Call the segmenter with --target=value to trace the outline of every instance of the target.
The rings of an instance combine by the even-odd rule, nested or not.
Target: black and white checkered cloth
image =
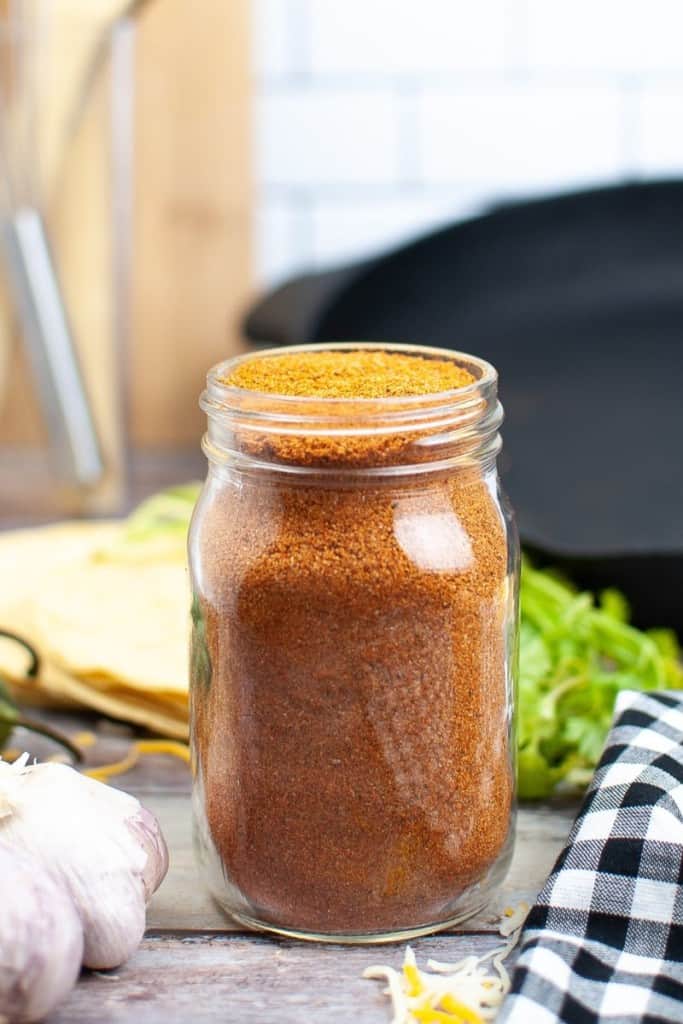
[[[628,691],[618,697],[613,726],[599,766],[566,845],[528,917],[510,992],[502,1007],[497,1024],[656,1024],[683,1021],[683,694],[668,693],[646,694]]]

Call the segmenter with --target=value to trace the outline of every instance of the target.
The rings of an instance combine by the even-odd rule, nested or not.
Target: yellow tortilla
[[[25,680],[27,657],[16,644],[0,639],[0,671],[25,692],[52,700],[87,705],[108,714],[142,724],[168,735],[184,737],[187,732],[189,590],[185,565],[176,551],[165,558],[158,552],[147,561],[143,545],[131,559],[109,556],[109,552],[120,550],[121,525],[117,523],[76,523],[7,533],[0,536],[0,577],[5,581],[0,596],[0,627],[24,636],[39,652],[42,664],[38,680]]]

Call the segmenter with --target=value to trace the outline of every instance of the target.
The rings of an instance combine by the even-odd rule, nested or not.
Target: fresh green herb
[[[125,526],[125,539],[132,542],[142,542],[162,534],[177,534],[184,540],[192,511],[198,497],[201,485],[193,482],[183,485],[179,485],[152,496],[137,507],[128,519]]]
[[[113,540],[109,541],[93,554],[94,560],[100,562],[144,562],[185,559],[187,531],[192,513],[201,489],[201,484],[192,482],[173,487],[153,495],[141,503],[131,514]]]
[[[199,599],[196,594],[192,599],[191,614],[192,629],[191,634],[191,667],[190,678],[199,681],[205,690],[210,688],[212,677],[212,665],[206,637],[206,624]]]
[[[19,716],[17,707],[12,699],[6,686],[0,678],[0,752],[3,750],[12,732],[16,725]]]
[[[623,689],[646,690],[683,688],[683,673],[678,642],[674,632],[665,630],[641,631],[629,624],[629,607],[624,595],[613,589],[602,592],[597,603],[592,594],[578,591],[554,572],[535,569],[525,560],[522,568],[518,744],[518,769],[519,791],[522,799],[540,799],[562,791],[579,791],[588,784],[601,753],[611,721],[617,692]]]
[[[11,735],[15,728],[22,727],[32,732],[43,735],[64,748],[78,764],[82,759],[82,754],[79,748],[73,744],[67,736],[42,722],[29,718],[22,714],[13,699],[5,683],[0,678],[0,754],[4,750]]]

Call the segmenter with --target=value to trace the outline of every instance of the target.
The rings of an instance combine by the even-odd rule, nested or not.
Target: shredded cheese
[[[441,1005],[446,1012],[458,1015],[461,1019],[469,1024],[477,1024],[481,1019],[478,1013],[472,1010],[459,1000],[447,992],[441,999]]]
[[[85,748],[95,745],[97,739],[96,734],[88,730],[79,732],[71,738],[78,747]]]
[[[420,995],[424,992],[424,988],[416,962],[414,954],[411,947],[407,947],[403,967],[403,974],[407,984],[407,994],[412,997]]]
[[[529,911],[529,906],[523,901],[515,907],[507,907],[503,913],[503,917],[499,926],[499,931],[502,936],[506,937],[519,930],[523,924]]]
[[[431,960],[426,961],[429,972],[419,970],[412,948],[407,946],[401,972],[385,964],[368,967],[363,973],[364,978],[384,980],[389,984],[385,992],[391,999],[393,1011],[392,1024],[484,1024],[495,1019],[505,996],[510,988],[510,977],[503,963],[518,941],[529,907],[521,902],[517,907],[505,909],[499,927],[499,933],[508,940],[503,946],[498,947],[479,957],[472,955],[452,964]]]
[[[190,751],[187,745],[177,741],[167,740],[143,740],[133,743],[125,757],[116,762],[86,770],[84,774],[99,781],[106,781],[111,778],[125,773],[132,769],[142,756],[157,754],[168,754],[179,758],[186,763],[190,764]]]

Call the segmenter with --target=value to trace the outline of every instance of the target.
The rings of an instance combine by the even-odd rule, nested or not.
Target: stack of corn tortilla
[[[10,682],[20,702],[86,707],[146,727],[162,735],[186,739],[188,728],[188,651],[190,598],[185,555],[186,531],[198,486],[186,485],[150,499],[126,522],[70,523],[0,534],[0,577],[4,582],[0,598],[0,629],[23,639],[39,654],[38,673],[27,675],[30,659],[16,640],[0,637],[0,675]]]

